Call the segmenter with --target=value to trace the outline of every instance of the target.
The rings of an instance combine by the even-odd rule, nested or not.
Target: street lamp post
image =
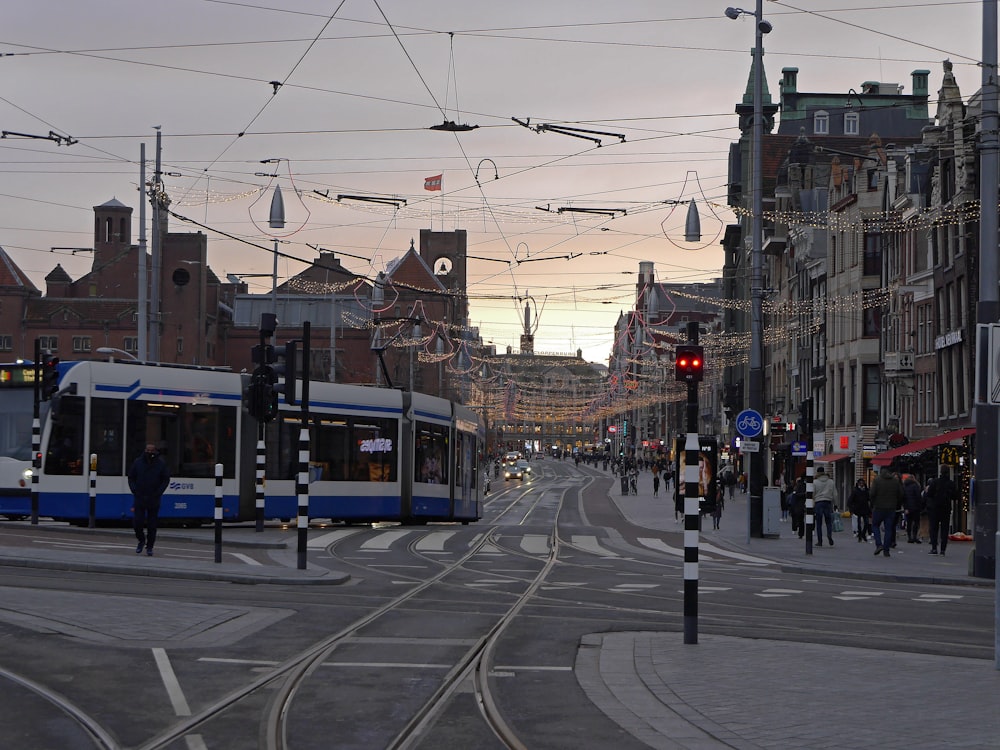
[[[763,35],[772,31],[772,25],[763,19],[762,0],[756,0],[756,8],[754,12],[732,7],[726,8],[725,15],[734,20],[743,15],[752,15],[756,21],[753,66],[753,113],[751,155],[752,187],[751,286],[751,340],[748,394],[749,408],[763,415],[763,383],[762,244],[763,225],[762,216],[762,151],[763,117]],[[751,533],[763,537],[763,506],[762,499],[763,477],[763,452],[755,452],[750,455],[750,472],[749,501],[751,513]]]

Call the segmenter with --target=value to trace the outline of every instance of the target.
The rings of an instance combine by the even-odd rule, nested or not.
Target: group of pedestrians
[[[946,469],[942,468],[939,476],[922,488],[911,474],[902,478],[887,467],[883,467],[874,481],[870,490],[863,479],[859,479],[848,500],[848,509],[856,519],[856,535],[859,542],[867,541],[868,535],[873,532],[876,555],[890,556],[890,549],[896,546],[896,531],[901,519],[908,543],[921,545],[920,532],[922,514],[928,515],[931,555],[944,555],[947,548],[952,504],[957,496],[957,489]]]

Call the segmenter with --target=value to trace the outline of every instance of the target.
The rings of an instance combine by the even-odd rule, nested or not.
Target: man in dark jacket
[[[166,464],[159,456],[155,445],[149,443],[146,447],[144,454],[135,460],[128,473],[129,486],[134,496],[134,530],[138,543],[135,552],[140,555],[145,546],[147,555],[152,556],[157,533],[158,517],[162,495],[170,482],[170,473]]]
[[[894,542],[896,514],[897,509],[901,507],[903,499],[903,492],[901,482],[887,467],[883,467],[873,483],[871,491],[872,521],[876,546],[875,555],[881,553],[886,557],[890,557],[890,549]]]
[[[931,547],[930,554],[935,555],[939,554],[938,542],[940,537],[940,554],[944,556],[947,545],[949,530],[949,525],[952,503],[957,495],[957,491],[955,485],[948,475],[946,469],[942,468],[939,477],[933,481],[927,493],[927,509],[929,520],[929,530]]]

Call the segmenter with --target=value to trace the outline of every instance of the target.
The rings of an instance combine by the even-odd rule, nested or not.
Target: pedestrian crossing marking
[[[444,544],[456,533],[452,531],[436,531],[428,534],[416,543],[415,548],[418,552],[437,552],[444,551]]]
[[[606,550],[600,546],[596,536],[588,535],[571,535],[571,542],[572,545],[581,549],[581,550],[605,557],[619,557],[619,554]]]

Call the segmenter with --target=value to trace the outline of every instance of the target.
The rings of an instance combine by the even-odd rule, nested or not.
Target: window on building
[[[869,307],[862,312],[861,319],[861,336],[867,339],[878,338],[882,331],[882,308],[878,307]]]
[[[123,349],[128,352],[133,354],[138,352],[138,337],[124,337]]]
[[[91,351],[91,337],[87,336],[74,336],[72,339],[72,350],[76,353],[86,353]]]
[[[876,276],[881,274],[882,264],[882,233],[875,232],[864,234],[864,249],[863,274]]]
[[[863,381],[862,402],[862,423],[870,425],[879,423],[880,403],[880,364],[863,365],[862,370]]]
[[[859,121],[860,117],[858,113],[851,112],[844,115],[844,135],[858,135],[860,131]]]
[[[814,134],[821,135],[829,134],[829,114],[825,111],[819,111],[814,114]]]
[[[184,348],[184,341],[183,337],[177,337],[176,348],[176,354],[183,354]]]
[[[13,336],[9,335],[0,335],[0,351],[13,351]]]
[[[47,351],[53,353],[57,352],[58,348],[58,336],[40,336],[39,341],[40,347],[42,351]]]

